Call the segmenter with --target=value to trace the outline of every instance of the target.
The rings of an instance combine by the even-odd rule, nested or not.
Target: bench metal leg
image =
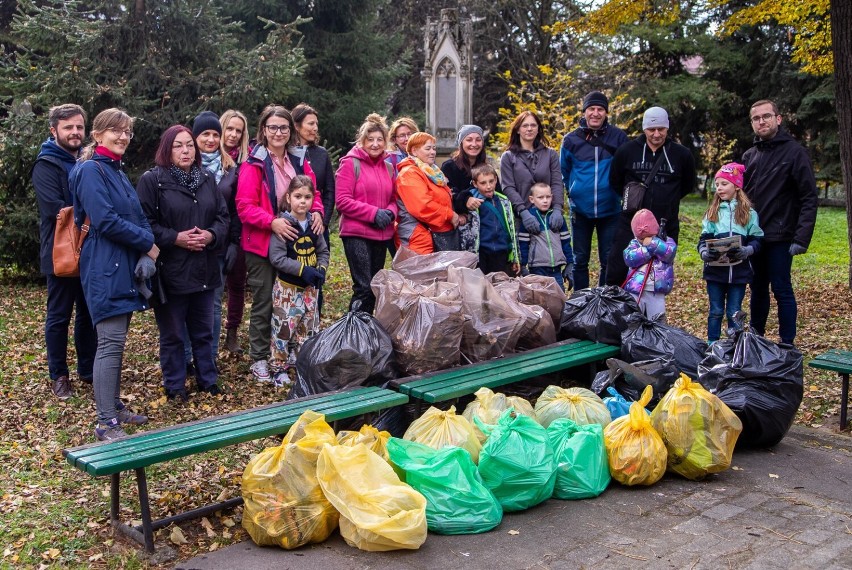
[[[148,491],[144,468],[135,469],[139,494],[143,533],[145,550],[149,553],[154,553],[154,549],[153,530],[151,518]]]
[[[847,428],[847,412],[849,388],[849,374],[840,374],[841,378],[841,398],[840,421],[840,427],[842,431]]]
[[[119,514],[120,510],[119,497],[120,489],[119,485],[120,481],[120,473],[111,474],[110,510],[110,516],[112,525],[115,526],[119,522]]]

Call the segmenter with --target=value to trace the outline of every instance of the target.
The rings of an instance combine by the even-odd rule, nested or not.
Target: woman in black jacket
[[[158,271],[166,301],[155,304],[155,314],[160,333],[160,360],[167,397],[187,401],[186,370],[184,356],[184,329],[188,332],[195,364],[198,389],[215,395],[220,393],[212,350],[213,344],[213,291],[222,284],[217,252],[228,239],[229,220],[225,201],[217,188],[215,177],[201,167],[201,158],[196,149],[192,132],[184,126],[174,125],[162,135],[155,159],[157,166],[142,175],[137,186],[137,192],[161,252],[158,262]]]
[[[468,213],[477,209],[483,201],[471,197],[472,178],[471,173],[472,168],[488,162],[485,147],[484,132],[482,128],[476,125],[463,125],[459,130],[457,136],[457,148],[453,153],[450,158],[442,163],[441,168],[452,191],[454,211],[465,217],[462,224],[466,222]],[[502,192],[499,180],[495,191]]]

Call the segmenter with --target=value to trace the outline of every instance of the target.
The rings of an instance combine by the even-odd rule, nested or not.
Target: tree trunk
[[[850,252],[849,287],[852,291],[852,3],[848,0],[831,0],[831,23],[835,76],[835,94],[839,136],[840,158],[846,202],[847,224],[847,234]]]

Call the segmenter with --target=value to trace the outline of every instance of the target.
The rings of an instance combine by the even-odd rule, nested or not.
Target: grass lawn
[[[76,398],[60,403],[50,393],[43,335],[44,287],[6,278],[0,309],[0,383],[5,411],[0,420],[0,460],[4,464],[0,474],[0,510],[5,531],[0,539],[0,567],[50,565],[85,568],[134,568],[151,567],[133,543],[112,535],[108,517],[109,479],[95,480],[67,465],[60,450],[92,441],[95,413],[91,389],[75,381]],[[846,219],[844,210],[820,208],[813,244],[808,253],[794,259],[794,278],[799,304],[799,345],[807,359],[831,347],[852,348],[852,297],[847,287],[849,252],[846,239]],[[157,335],[152,313],[134,315],[124,366],[121,395],[136,409],[150,416],[150,429],[281,400],[286,393],[252,382],[247,358],[224,357],[220,362],[226,396],[194,395],[185,406],[167,402],[162,393],[157,356]],[[252,453],[278,443],[270,438],[149,468],[148,483],[156,518],[238,494],[242,471]],[[707,299],[696,246],[705,204],[695,197],[684,201],[681,212],[681,248],[677,256],[675,289],[668,300],[669,322],[702,337],[706,326]],[[805,398],[797,419],[800,424],[836,430],[840,388],[835,374],[805,368]],[[241,508],[206,521],[190,521],[180,526],[189,543],[177,547],[182,560],[246,538],[239,524]],[[351,288],[340,239],[332,238],[332,263],[326,288],[325,326],[340,317],[347,307]],[[123,477],[122,488],[124,517],[138,516],[134,510],[135,484],[131,477]],[[777,341],[774,308],[768,336]],[[167,541],[172,528],[157,531],[157,541]],[[240,330],[242,344],[247,347],[246,327]]]

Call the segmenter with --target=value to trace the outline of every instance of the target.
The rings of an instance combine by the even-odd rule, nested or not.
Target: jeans
[[[593,234],[597,229],[598,239],[598,256],[601,269],[598,281],[598,286],[604,286],[606,279],[607,260],[619,218],[619,214],[602,218],[589,218],[575,212],[572,216],[572,244],[575,261],[574,270],[574,290],[589,288],[589,273],[588,266],[591,254],[592,238]]]
[[[565,290],[564,283],[564,279],[562,274],[559,268],[554,268],[542,266],[535,267],[529,267],[529,273],[535,275],[539,275],[553,277],[557,282],[560,287],[563,291]]]
[[[376,301],[370,285],[372,279],[384,266],[390,240],[380,241],[347,236],[342,238],[343,246],[353,283],[353,294],[350,301],[349,310],[358,310],[372,314],[374,310]]]
[[[74,316],[74,340],[77,356],[77,373],[82,378],[92,378],[97,344],[96,334],[83,293],[80,277],[58,277],[49,273],[47,277],[47,301],[45,325],[45,340],[50,380],[69,375],[67,360],[68,334],[72,313],[76,304],[76,312]]]
[[[779,335],[782,343],[793,344],[796,335],[797,305],[791,279],[792,257],[789,253],[791,242],[765,242],[758,253],[750,258],[754,272],[754,277],[751,286],[751,327],[760,334],[764,335],[770,308],[769,290],[770,286],[778,306]]]
[[[709,298],[709,310],[707,328],[708,341],[712,342],[720,339],[723,317],[727,316],[728,327],[734,327],[733,316],[741,308],[746,288],[746,284],[734,284],[712,281],[707,281],[707,290]]]
[[[104,319],[96,325],[97,337],[97,352],[95,358],[93,370],[93,388],[98,420],[102,425],[117,417],[117,405],[119,401],[121,372],[123,356],[132,312]]]
[[[270,358],[271,336],[272,298],[272,290],[276,275],[276,271],[267,258],[246,251],[247,280],[252,292],[252,304],[249,329],[249,355],[252,361],[266,360]]]
[[[160,362],[164,386],[167,391],[186,390],[186,364],[184,352],[184,339],[187,332],[192,348],[192,353],[196,368],[196,379],[199,387],[205,389],[217,383],[217,374],[212,354],[213,328],[213,290],[188,294],[170,294],[168,302],[155,308],[155,315],[160,335]]]

